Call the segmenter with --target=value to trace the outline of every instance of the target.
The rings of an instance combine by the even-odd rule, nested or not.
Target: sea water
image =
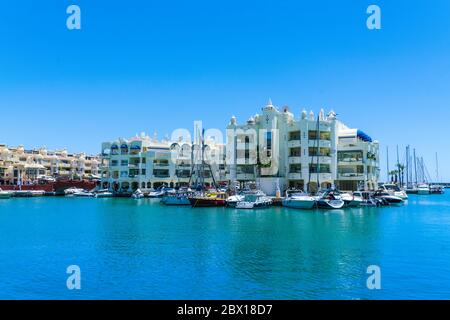
[[[168,207],[160,204],[158,199],[134,199],[112,198],[106,199],[62,197],[15,198],[0,200],[0,299],[450,299],[450,191],[443,195],[411,195],[406,205],[398,207],[362,208],[339,210],[299,210],[280,207],[252,210],[242,210],[227,208]],[[80,268],[80,289],[68,290],[67,280],[71,275],[66,272],[71,264]],[[369,266],[378,266],[381,289],[371,289],[367,286]]]

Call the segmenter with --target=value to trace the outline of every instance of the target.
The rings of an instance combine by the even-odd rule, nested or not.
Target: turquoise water
[[[164,207],[157,200],[103,199],[50,197],[0,200],[0,299],[7,299],[226,299],[450,299],[450,192],[444,195],[411,196],[408,204],[401,207],[351,209],[331,211],[304,211],[282,208],[274,208],[251,211],[221,208]],[[81,268],[81,290],[68,290],[66,286],[66,267],[74,264]],[[369,290],[366,286],[368,265],[379,265],[381,269],[381,290]]]

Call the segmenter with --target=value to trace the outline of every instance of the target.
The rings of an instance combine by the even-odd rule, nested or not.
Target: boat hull
[[[340,209],[344,207],[345,203],[343,200],[335,200],[321,199],[317,201],[317,207],[321,209]]]
[[[216,199],[202,198],[198,198],[192,197],[194,198],[189,198],[190,203],[192,207],[222,207],[226,206],[226,200],[224,199]]]
[[[286,199],[282,201],[282,205],[285,207],[297,209],[313,209],[316,203],[314,200],[296,200]]]

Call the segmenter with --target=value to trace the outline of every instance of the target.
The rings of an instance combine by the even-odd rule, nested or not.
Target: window
[[[331,173],[330,165],[328,164],[319,164],[319,166],[318,165],[316,164],[310,164],[309,169],[310,167],[310,173]],[[318,170],[318,166],[319,168]]]
[[[128,166],[128,160],[121,160],[121,166]]]
[[[301,164],[290,164],[289,171],[291,173],[301,173]]]

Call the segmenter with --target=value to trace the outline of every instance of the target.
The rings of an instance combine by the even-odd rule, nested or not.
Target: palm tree
[[[400,186],[403,186],[404,174],[405,166],[399,163],[399,164],[396,165],[398,169]]]
[[[389,172],[389,176],[391,177],[391,182],[393,183],[397,183],[398,179],[397,180],[398,174],[398,170],[393,170]]]

